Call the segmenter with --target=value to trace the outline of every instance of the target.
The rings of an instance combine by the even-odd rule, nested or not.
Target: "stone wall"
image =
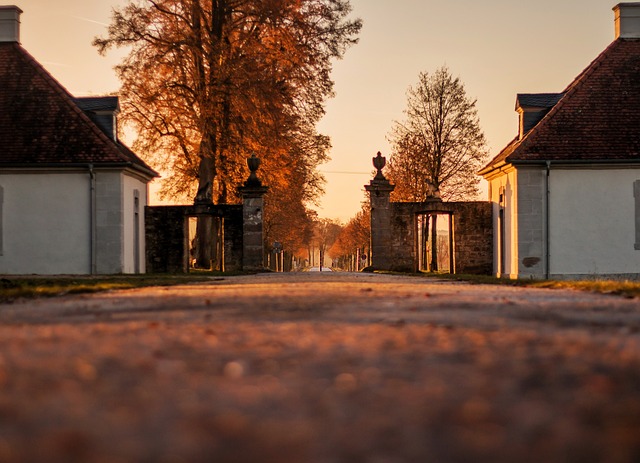
[[[491,202],[460,202],[452,203],[454,210],[454,237],[456,273],[479,274],[491,275],[493,271],[493,232],[492,209]]]
[[[146,267],[147,273],[184,273],[188,271],[188,223],[185,218],[186,206],[146,206],[145,212]]]
[[[434,212],[452,213],[454,228],[454,257],[455,273],[491,274],[493,267],[493,231],[491,202],[447,202],[431,201],[420,203],[391,203],[391,235],[390,242],[386,244],[391,249],[389,270],[411,272],[417,271],[417,234],[416,216],[423,213]]]
[[[390,266],[389,270],[405,272],[413,272],[417,271],[417,264],[416,233],[415,212],[422,203],[406,203],[392,202],[390,205],[390,218],[391,226],[390,243],[382,245],[389,247],[391,251],[390,256]],[[372,225],[372,235],[373,233],[373,223]]]
[[[206,206],[146,206],[145,211],[146,258],[146,268],[148,273],[187,273],[189,269],[188,217],[203,213],[223,218],[224,230],[224,271],[235,271],[242,270],[243,246],[243,207],[239,205],[210,205]]]
[[[224,232],[224,271],[239,271],[243,270],[243,244],[244,240],[243,229],[243,206],[239,205],[228,205],[224,206],[219,206],[223,218]]]

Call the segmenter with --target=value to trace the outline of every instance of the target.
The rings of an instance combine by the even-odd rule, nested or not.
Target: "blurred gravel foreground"
[[[186,462],[335,463],[456,462],[640,462],[640,305],[639,300],[569,291],[473,285],[406,276],[317,272],[230,277],[196,285],[132,290],[20,302],[0,306],[0,462]]]

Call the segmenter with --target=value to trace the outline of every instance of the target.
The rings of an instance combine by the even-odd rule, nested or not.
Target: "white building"
[[[157,174],[132,152],[118,141],[115,128],[118,105],[117,97],[75,99],[19,44],[20,9],[14,6],[0,6],[0,274],[93,274],[138,273],[145,271],[144,244],[144,208],[147,203],[147,185]]]
[[[521,117],[519,135],[479,173],[489,182],[489,194],[494,210],[494,271],[497,276],[516,278],[640,278],[640,110],[640,3],[620,3],[615,8],[615,39],[563,92],[556,94],[523,94],[517,96],[516,109]]]

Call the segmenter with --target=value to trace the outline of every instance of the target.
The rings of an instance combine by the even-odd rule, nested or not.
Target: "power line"
[[[323,173],[332,174],[338,174],[357,175],[371,175],[371,172],[366,172],[346,171],[332,171],[320,170],[319,172]]]

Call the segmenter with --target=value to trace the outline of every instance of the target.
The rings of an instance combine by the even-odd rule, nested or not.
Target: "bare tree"
[[[448,200],[470,199],[477,196],[480,179],[476,172],[482,167],[487,155],[485,138],[480,127],[475,100],[468,97],[460,79],[453,77],[447,67],[443,66],[432,74],[420,72],[417,86],[408,88],[404,121],[395,122],[389,137],[392,144],[392,152],[386,173],[388,178],[396,185],[392,198],[403,201],[423,201],[433,196]],[[432,258],[431,269],[437,272],[437,214],[432,214]]]
[[[445,200],[456,200],[469,199],[477,196],[480,179],[476,172],[482,167],[487,155],[484,136],[480,127],[476,107],[476,101],[469,98],[460,79],[453,76],[445,65],[432,74],[420,73],[417,86],[408,88],[404,121],[395,122],[389,137],[392,144],[392,151],[385,175],[397,186],[393,194],[396,200],[424,201],[436,190]]]
[[[319,261],[320,271],[322,271],[327,250],[331,247],[338,237],[343,227],[339,222],[329,219],[320,219],[314,223],[314,238],[315,244],[319,250]]]

